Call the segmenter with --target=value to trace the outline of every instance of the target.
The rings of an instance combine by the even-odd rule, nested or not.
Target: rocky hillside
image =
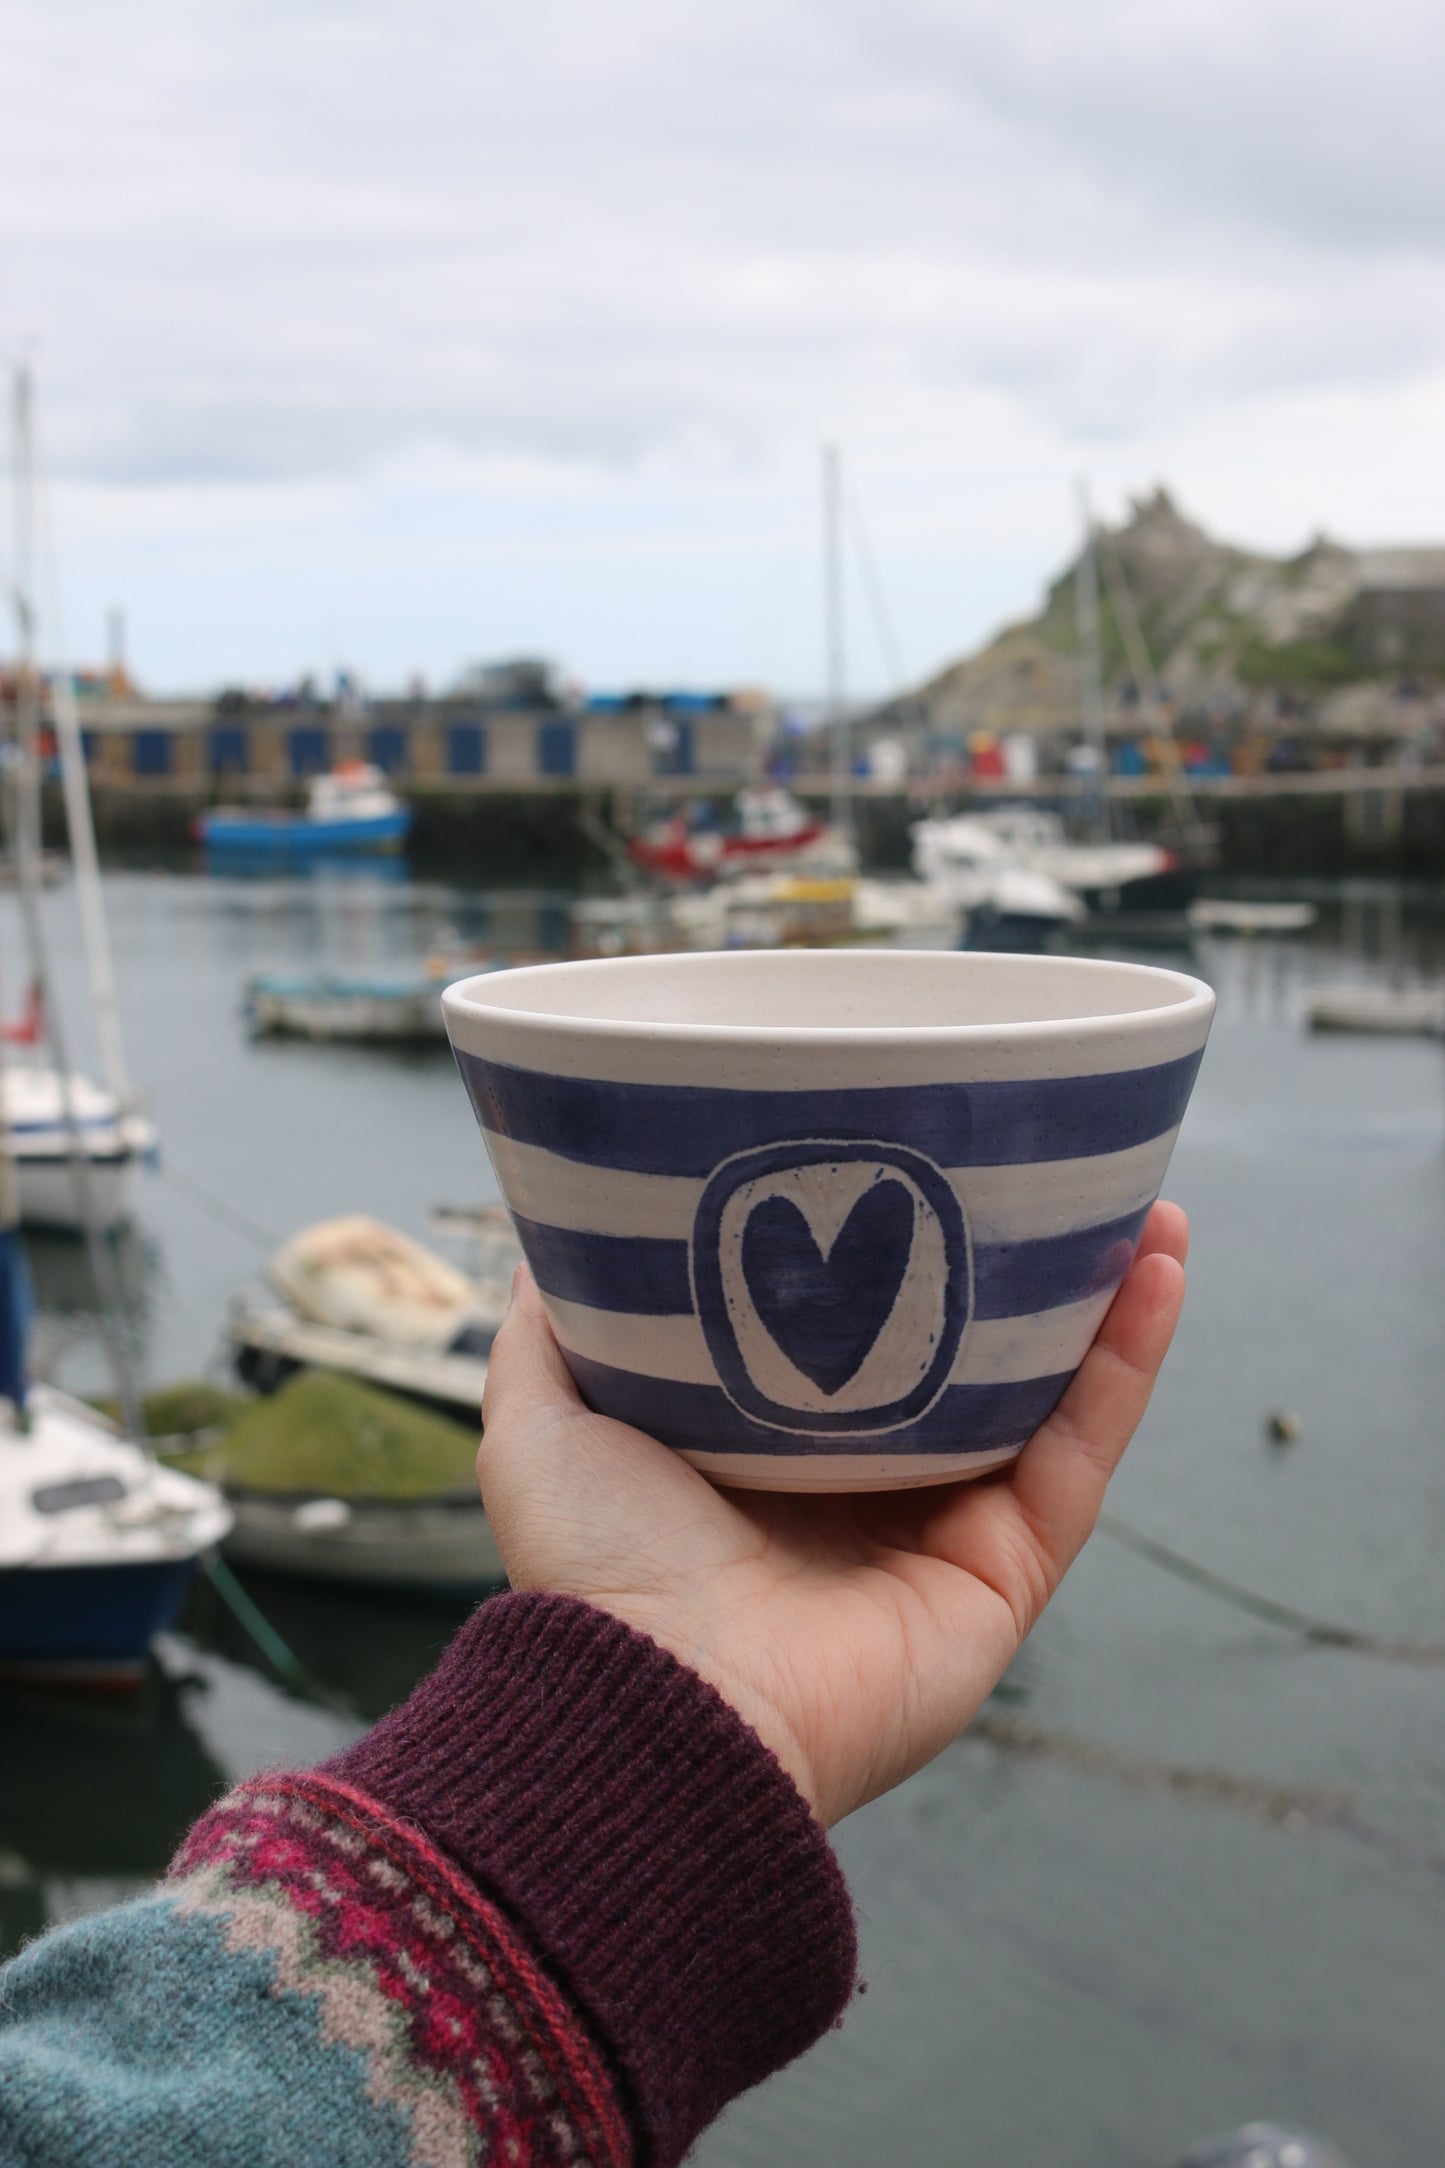
[[[1127,719],[1145,651],[1179,720],[1235,722],[1289,711],[1325,731],[1365,735],[1396,729],[1402,680],[1423,691],[1445,668],[1445,550],[1354,551],[1321,537],[1297,557],[1280,560],[1218,542],[1183,515],[1163,488],[1136,503],[1123,526],[1099,531],[1098,568],[1101,650],[1107,702],[1116,723]],[[917,692],[934,730],[1075,729],[1079,716],[1076,562],[1053,584],[1037,617],[1007,628],[979,652],[948,667]]]

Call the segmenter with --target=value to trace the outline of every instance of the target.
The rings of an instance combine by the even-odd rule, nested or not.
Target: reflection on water
[[[76,1357],[97,1349],[102,1344],[94,1274],[86,1245],[73,1235],[45,1230],[28,1231],[26,1243],[36,1307],[31,1352],[32,1371],[39,1378],[55,1380],[72,1367]],[[107,1239],[114,1265],[123,1336],[133,1365],[142,1372],[148,1368],[152,1326],[165,1272],[160,1238],[134,1219],[114,1230]]]
[[[1103,1541],[1092,1544],[983,1725],[917,1779],[844,1825],[838,1842],[860,1905],[869,1994],[812,2057],[736,2108],[697,2152],[705,2168],[963,2160],[1061,2168],[1160,2168],[1198,2134],[1268,2112],[1324,2128],[1370,2168],[1414,2168],[1438,2155],[1445,2110],[1437,2015],[1445,1989],[1445,1749],[1438,1670],[1300,1644]],[[1136,953],[1199,971],[1219,988],[1219,1019],[1168,1184],[1194,1219],[1190,1306],[1155,1405],[1115,1489],[1120,1516],[1251,1588],[1387,1639],[1445,1642],[1442,1290],[1445,1285],[1445,1053],[1429,1042],[1310,1038],[1300,1022],[1312,986],[1445,972],[1445,916],[1380,885],[1325,895],[1318,926],[1305,939],[1214,940]],[[367,1209],[428,1239],[431,1210],[494,1194],[450,1061],[247,1042],[237,1013],[244,976],[263,967],[408,963],[439,946],[559,945],[566,900],[340,878],[212,883],[148,876],[115,881],[112,914],[133,1053],[163,1128],[163,1158],[117,1251],[146,1382],[196,1373],[217,1356],[230,1295],[256,1277],[269,1239],[332,1211]],[[207,1587],[135,1708],[82,1710],[12,1694],[0,1702],[0,1928],[7,1943],[158,1872],[184,1826],[225,1781],[270,1762],[317,1759],[402,1694],[456,1627],[458,1612],[251,1578],[268,1617],[355,1718],[307,1707],[279,1687]],[[56,1237],[34,1248],[46,1361],[72,1386],[104,1385],[82,1250]],[[62,981],[77,1016],[79,980],[63,897],[56,899]],[[1270,1449],[1263,1419],[1281,1405],[1301,1412],[1301,1442]]]

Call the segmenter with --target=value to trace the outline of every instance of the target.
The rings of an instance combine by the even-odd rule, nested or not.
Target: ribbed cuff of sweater
[[[642,2162],[674,2164],[727,2101],[796,2057],[838,2019],[852,1989],[857,1952],[847,1888],[822,1830],[774,1756],[715,1691],[657,1644],[575,1599],[522,1594],[492,1599],[475,1613],[409,1700],[325,1768],[417,1825],[520,1923],[614,2060]]]

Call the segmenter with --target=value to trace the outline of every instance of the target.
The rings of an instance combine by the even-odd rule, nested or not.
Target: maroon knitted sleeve
[[[633,2134],[637,2161],[668,2168],[730,2099],[797,2056],[839,2017],[852,1989],[857,1951],[847,1890],[824,1834],[780,1764],[719,1694],[665,1651],[606,1614],[569,1598],[510,1594],[482,1605],[409,1700],[318,1773],[371,1798],[425,1835],[513,1925],[590,2034]]]

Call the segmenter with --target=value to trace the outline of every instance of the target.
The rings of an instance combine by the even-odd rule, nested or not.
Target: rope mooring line
[[[354,1719],[357,1712],[312,1673],[266,1616],[224,1560],[214,1554],[202,1564],[206,1577],[235,1619],[278,1674],[302,1697],[335,1713]]]
[[[1345,1649],[1378,1658],[1417,1664],[1445,1664],[1445,1643],[1424,1643],[1403,1639],[1391,1639],[1319,1617],[1244,1586],[1112,1515],[1100,1515],[1099,1529],[1145,1560],[1229,1606],[1323,1646]]]

